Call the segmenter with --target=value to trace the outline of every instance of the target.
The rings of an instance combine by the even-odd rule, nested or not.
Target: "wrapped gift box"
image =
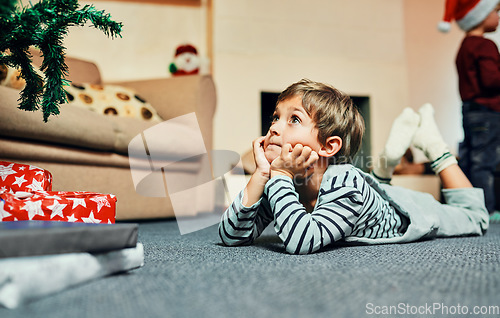
[[[24,191],[52,191],[52,176],[50,172],[44,169],[30,165],[0,161],[0,192],[2,190],[11,192]]]
[[[104,194],[89,192],[73,192],[43,191],[19,192],[13,193],[4,191],[0,196],[0,221],[35,220],[60,221],[73,222],[96,223],[115,223],[116,200],[116,196],[109,194]]]

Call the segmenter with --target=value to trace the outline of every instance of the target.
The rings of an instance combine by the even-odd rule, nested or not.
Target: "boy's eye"
[[[289,121],[291,123],[296,124],[301,123],[301,121],[299,117],[295,115],[292,115]],[[279,116],[275,114],[276,115],[272,115],[270,118],[271,123],[275,123],[279,120]]]
[[[297,124],[301,122],[300,118],[298,116],[294,115],[293,115],[290,120],[291,123]]]

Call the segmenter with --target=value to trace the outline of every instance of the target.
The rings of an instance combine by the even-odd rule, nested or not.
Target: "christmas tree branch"
[[[16,0],[11,0],[0,5],[0,63],[21,69],[21,76],[26,82],[25,88],[21,91],[19,108],[24,110],[35,111],[42,108],[44,121],[47,122],[49,116],[59,114],[59,105],[66,102],[66,94],[63,87],[69,83],[66,79],[68,70],[65,60],[63,41],[68,32],[68,26],[82,26],[88,21],[108,36],[114,37],[121,36],[122,24],[112,20],[110,15],[96,9],[91,5],[85,5],[82,9],[78,9],[78,0],[41,0],[37,3],[21,9],[15,7]],[[43,61],[40,70],[45,74],[45,80],[38,74],[31,64],[32,60],[29,51],[30,46],[38,47],[42,54]]]
[[[49,114],[59,114],[59,104],[66,103],[67,101],[65,92],[63,86],[67,83],[63,80],[67,75],[68,68],[64,60],[64,47],[62,46],[63,38],[67,31],[66,32],[67,27],[61,23],[61,25],[55,24],[48,27],[42,39],[42,45],[40,45],[41,53],[42,51],[43,62],[40,69],[44,72],[46,80],[44,86],[44,90],[42,102],[42,110],[44,114],[44,121],[47,121]]]
[[[21,92],[19,102],[20,100],[19,108],[28,111],[35,111],[39,109],[40,97],[43,91],[43,80],[39,74],[35,71],[31,61],[30,55],[27,47],[23,48],[15,48],[11,49],[11,57],[15,60],[12,64],[20,68],[21,72],[21,77],[25,79],[26,83],[25,88]]]
[[[100,11],[96,10],[94,6],[90,5],[86,5],[82,10],[75,12],[75,19],[79,21],[85,21],[89,20],[93,26],[99,29],[107,35],[113,38],[119,36],[121,37],[120,32],[121,34],[122,24],[111,20],[110,14],[106,14],[104,10]]]

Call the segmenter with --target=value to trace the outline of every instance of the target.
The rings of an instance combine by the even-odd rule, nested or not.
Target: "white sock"
[[[415,134],[413,145],[417,148],[423,151],[427,158],[432,162],[431,166],[435,173],[437,174],[444,169],[453,164],[457,163],[456,159],[450,152],[440,133],[434,118],[434,110],[431,104],[427,103],[422,106],[419,110],[420,118],[420,125]]]
[[[411,144],[420,121],[420,118],[418,114],[410,108],[405,108],[401,114],[396,118],[392,125],[388,139],[382,152],[374,163],[372,174],[379,181],[383,183],[390,183],[395,166],[400,162],[402,157],[410,146]]]

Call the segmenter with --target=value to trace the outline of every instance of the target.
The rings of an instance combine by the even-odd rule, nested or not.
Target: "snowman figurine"
[[[181,45],[177,47],[174,60],[170,65],[169,68],[170,73],[175,76],[182,75],[191,75],[199,73],[200,65],[200,59],[197,52],[197,49],[193,46],[189,44]]]

